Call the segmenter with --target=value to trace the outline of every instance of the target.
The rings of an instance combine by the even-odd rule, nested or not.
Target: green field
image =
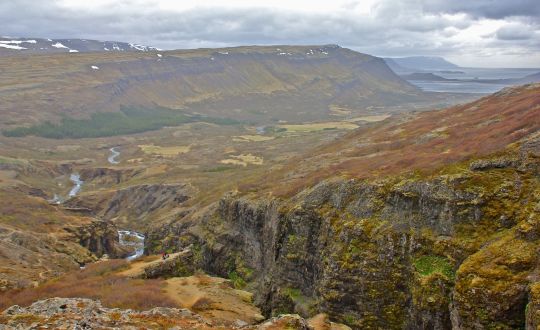
[[[231,125],[239,123],[230,119],[206,117],[198,115],[190,115],[177,110],[162,108],[122,107],[120,112],[112,113],[108,113],[100,112],[92,114],[89,119],[77,119],[65,117],[58,124],[47,122],[28,127],[18,127],[13,129],[3,130],[3,135],[10,137],[38,136],[48,138],[58,139],[71,138],[91,138],[124,135],[138,133],[160,129],[166,126],[176,126],[187,123],[196,122],[206,122],[221,125]]]

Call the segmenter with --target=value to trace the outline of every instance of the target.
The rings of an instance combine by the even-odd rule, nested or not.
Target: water
[[[111,153],[111,154],[108,158],[109,163],[112,164],[119,164],[119,160],[118,162],[116,159],[120,154],[120,152],[115,149],[118,147],[114,147],[109,149]]]
[[[120,245],[125,246],[130,246],[135,247],[135,252],[131,255],[125,258],[129,261],[138,258],[143,255],[144,251],[144,246],[145,236],[142,234],[134,231],[126,230],[118,230],[119,237],[119,241]],[[130,240],[126,240],[128,236],[135,239]]]
[[[436,71],[429,71],[439,76],[450,79],[496,79],[521,78],[528,75],[540,72],[540,68],[496,68],[498,69],[490,68],[459,68],[454,71],[460,71],[464,73],[444,73]]]
[[[472,82],[454,82],[456,81],[444,82],[420,81],[408,81],[418,87],[424,91],[437,92],[464,93],[468,93],[489,94],[494,93],[508,86],[509,85],[497,84],[478,83]]]
[[[68,195],[69,198],[76,196],[80,191],[84,182],[80,179],[80,175],[75,173],[73,174],[71,174],[70,179],[74,184],[74,186],[70,191]]]
[[[454,71],[462,71],[459,73],[445,73],[438,71],[422,71],[429,72],[447,79],[472,80],[477,79],[514,79],[523,77],[540,72],[540,68],[504,68],[500,69],[482,68],[458,68]],[[440,92],[467,93],[493,93],[511,85],[508,84],[475,82],[473,81],[414,81],[410,80],[409,82],[425,91]]]
[[[63,203],[63,198],[59,196],[59,195],[55,193],[52,199],[48,201],[48,202],[52,204],[56,204],[58,205],[62,203]]]

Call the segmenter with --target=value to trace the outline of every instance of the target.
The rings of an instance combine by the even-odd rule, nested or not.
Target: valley
[[[94,327],[135,326],[150,328],[251,329],[405,329],[534,328],[540,324],[537,301],[540,186],[540,84],[530,84],[502,90],[491,95],[424,92],[395,74],[382,59],[333,45],[314,46],[259,46],[169,51],[52,53],[1,56],[0,69],[4,78],[0,84],[0,278],[1,323],[24,327],[35,323],[54,327],[81,321],[76,315],[82,311],[93,316],[83,320]]]

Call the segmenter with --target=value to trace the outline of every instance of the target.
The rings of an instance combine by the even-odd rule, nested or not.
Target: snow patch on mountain
[[[27,48],[15,45],[6,44],[0,43],[0,47],[9,49],[18,50],[22,50],[27,49]]]
[[[54,43],[56,44],[52,44],[52,47],[59,48],[59,49],[62,48],[68,49],[68,47],[67,47],[61,43],[59,42]]]

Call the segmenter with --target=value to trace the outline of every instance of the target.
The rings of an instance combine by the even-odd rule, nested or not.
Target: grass
[[[21,165],[25,163],[25,161],[13,158],[8,157],[4,157],[0,156],[0,164],[12,164]]]
[[[270,136],[256,135],[242,135],[240,136],[234,136],[233,139],[234,142],[257,142],[273,140],[275,137]]]
[[[228,277],[231,281],[235,289],[241,289],[245,287],[247,283],[246,282],[236,271],[232,271],[228,273]]]
[[[312,132],[325,130],[330,129],[354,129],[359,126],[355,124],[350,122],[323,122],[319,123],[296,124],[278,125],[278,127],[284,129],[288,132],[299,133]]]
[[[157,306],[170,307],[179,307],[162,291],[166,283],[162,280],[153,280],[131,279],[114,274],[127,267],[127,262],[123,260],[113,260],[88,265],[85,270],[72,272],[50,281],[36,288],[30,288],[0,293],[0,311],[14,305],[27,306],[38,300],[54,297],[80,297],[101,300],[104,306],[116,308],[129,308],[137,310],[146,310]]]
[[[251,154],[243,154],[239,155],[232,155],[231,158],[222,160],[221,159],[220,163],[225,164],[240,165],[245,167],[250,164],[258,165],[262,165],[263,163],[263,158],[255,156]]]
[[[189,152],[191,148],[191,146],[180,146],[164,147],[158,146],[151,144],[153,145],[140,145],[138,146],[144,153],[149,154],[153,154],[160,155],[166,157],[172,157],[181,154]]]
[[[390,117],[390,115],[373,115],[371,116],[363,116],[349,119],[348,121],[351,122],[363,121],[368,122],[375,122],[382,121]]]
[[[215,166],[217,167],[215,167],[210,168],[202,171],[206,172],[222,172],[234,169],[234,167],[226,166]]]
[[[454,279],[455,275],[453,268],[449,261],[445,258],[437,256],[429,255],[425,255],[427,256],[422,256],[414,260],[414,265],[418,273],[423,276],[428,276],[434,273],[438,273],[443,275],[449,279]]]
[[[132,107],[124,107],[120,108],[120,112],[109,113],[99,112],[93,114],[87,119],[78,119],[67,117],[63,117],[60,123],[56,124],[48,121],[40,124],[28,127],[19,127],[12,129],[4,130],[3,134],[8,137],[21,137],[33,135],[48,138],[58,139],[71,138],[91,138],[122,135],[138,133],[160,129],[166,126],[176,126],[187,123],[194,122],[206,122],[221,125],[228,125],[237,124],[237,121],[229,119],[205,117],[200,115],[192,116],[177,110],[158,107],[154,108]]]

